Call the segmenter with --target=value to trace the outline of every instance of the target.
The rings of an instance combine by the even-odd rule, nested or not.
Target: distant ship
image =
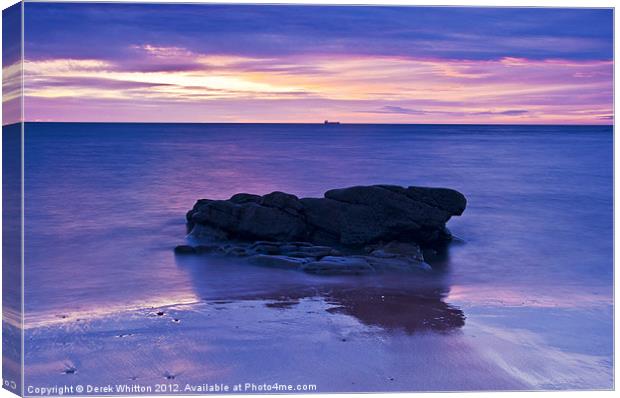
[[[341,123],[338,121],[333,121],[325,120],[324,123],[326,125],[337,125]]]

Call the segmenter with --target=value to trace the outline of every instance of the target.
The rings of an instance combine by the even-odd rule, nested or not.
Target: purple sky
[[[613,122],[613,50],[612,9],[546,9],[299,6],[98,4],[76,3],[26,3],[25,8],[25,119],[31,121],[257,122],[320,122],[326,118],[354,123],[523,123],[608,124]],[[3,65],[6,77],[20,69],[15,65]],[[2,99],[8,106],[17,99],[8,94]]]

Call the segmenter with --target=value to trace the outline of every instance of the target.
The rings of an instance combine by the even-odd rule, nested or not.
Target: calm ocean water
[[[545,331],[551,322],[563,325],[562,345],[609,358],[607,366],[611,368],[613,269],[613,152],[613,128],[604,126],[377,125],[214,124],[101,124],[27,123],[25,134],[26,325],[37,326],[70,316],[104,315],[129,308],[193,302],[204,298],[225,299],[254,296],[292,286],[331,282],[292,272],[273,274],[259,268],[235,265],[206,270],[203,264],[178,262],[171,249],[185,240],[184,214],[200,198],[227,198],[238,192],[264,194],[278,189],[301,196],[320,196],[328,189],[355,185],[386,184],[451,187],[464,193],[469,200],[464,216],[453,218],[447,226],[466,243],[453,245],[448,256],[438,263],[434,281],[440,282],[449,303],[463,310],[466,324],[478,322],[477,314],[525,308],[501,324],[504,331],[518,325]],[[590,343],[580,347],[575,336],[583,334],[586,320]],[[549,308],[569,311],[550,321]],[[555,332],[545,332],[552,341]]]

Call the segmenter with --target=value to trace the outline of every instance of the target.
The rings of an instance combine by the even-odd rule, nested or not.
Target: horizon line
[[[19,124],[45,123],[70,124],[249,124],[278,125],[322,125],[332,127],[346,125],[400,125],[404,126],[409,125],[444,125],[467,126],[478,126],[482,125],[497,126],[601,126],[614,127],[616,123],[606,124],[578,124],[546,123],[352,123],[342,122],[326,124],[323,122],[177,122],[179,121],[163,122],[133,121],[22,121],[18,122],[3,124],[2,127],[6,127]]]

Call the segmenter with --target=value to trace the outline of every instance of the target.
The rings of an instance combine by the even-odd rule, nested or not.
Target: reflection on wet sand
[[[292,310],[303,299],[321,299],[331,305],[327,312],[352,316],[364,325],[379,327],[389,331],[400,331],[410,334],[429,331],[446,332],[464,327],[465,313],[444,301],[450,290],[442,271],[425,275],[400,273],[368,276],[314,276],[295,271],[279,270],[253,266],[241,260],[232,261],[227,258],[206,255],[195,257],[179,256],[175,258],[180,268],[188,272],[193,283],[196,295],[209,302],[228,302],[240,300],[267,301],[266,307],[283,310]]]
[[[419,295],[413,292],[404,292],[400,291],[388,292],[381,290],[372,291],[362,290],[343,290],[334,292],[328,295],[330,302],[339,306],[329,310],[331,311],[354,316],[364,324],[381,327],[388,330],[403,330],[407,333],[411,334],[424,331],[437,331],[444,332],[464,326],[465,316],[461,310],[442,301],[443,295]]]

